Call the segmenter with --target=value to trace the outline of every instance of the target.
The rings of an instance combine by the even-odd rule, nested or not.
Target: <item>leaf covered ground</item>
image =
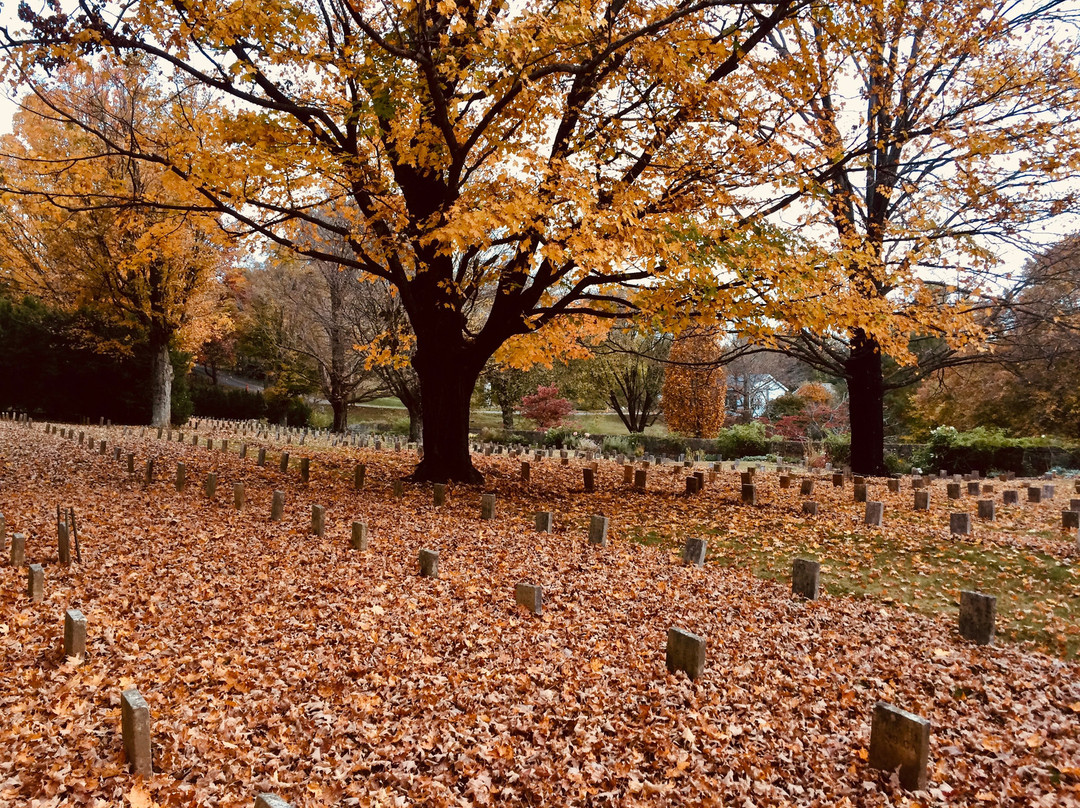
[[[600,463],[595,494],[581,491],[580,461],[533,463],[531,484],[519,482],[517,458],[477,457],[499,499],[496,520],[480,520],[480,489],[454,487],[442,509],[431,505],[431,486],[411,486],[396,500],[390,484],[412,466],[411,454],[290,445],[294,466],[282,474],[277,463],[281,442],[248,437],[248,458],[240,459],[236,432],[198,432],[234,440],[229,453],[154,438],[86,427],[88,435],[109,440],[106,456],[41,428],[0,424],[0,505],[9,533],[26,533],[28,561],[45,565],[45,600],[34,604],[26,598],[26,571],[0,562],[0,805],[154,805],[249,806],[258,792],[271,791],[299,805],[1080,805],[1080,666],[1068,657],[1078,621],[1075,540],[1059,533],[1061,480],[1057,505],[1021,506],[965,543],[949,539],[943,489],[934,488],[934,511],[916,517],[907,507],[911,491],[872,493],[887,504],[884,530],[863,528],[849,490],[817,489],[822,516],[802,517],[799,493],[761,474],[761,506],[740,505],[737,474],[726,470],[697,497],[683,497],[682,475],[653,469],[647,493],[629,491],[616,464]],[[930,787],[914,794],[866,764],[872,707],[882,699],[932,721]],[[1054,599],[1022,619],[1045,635],[1013,634],[1012,596],[998,601],[1005,642],[977,647],[958,637],[952,602],[972,569],[1027,605]],[[120,736],[120,691],[137,685],[152,711],[155,776],[143,781],[127,773]],[[684,627],[708,640],[706,670],[696,682],[665,671],[664,643],[669,626]],[[824,559],[823,586],[832,593],[813,603],[792,599],[784,572],[794,554],[816,554]],[[75,507],[83,563],[57,564],[55,506]],[[75,665],[62,657],[63,612],[78,607],[89,621],[88,658]],[[703,570],[680,565],[677,545],[689,534],[709,537],[711,558]],[[534,617],[514,604],[514,585],[522,580],[544,585],[544,616]],[[596,512],[612,519],[608,547],[587,545],[587,519]],[[440,579],[419,578],[416,557],[421,547],[440,551]],[[349,547],[350,524],[358,518],[369,523],[370,549],[359,553]],[[311,504],[328,507],[324,538],[309,535]],[[539,509],[556,513],[553,534],[535,533],[532,514]],[[137,456],[135,476],[111,456],[114,442]],[[273,490],[286,492],[285,519],[268,521]],[[368,466],[365,490],[352,491],[352,468],[360,460]],[[300,455],[312,457],[311,482],[302,485],[294,463]],[[176,461],[185,462],[189,487],[179,494],[172,483]],[[232,483],[243,481],[248,505],[241,513],[232,506]],[[209,501],[200,487],[208,471],[219,474],[217,497]],[[142,484],[142,462],[154,457],[158,481]],[[1025,583],[1012,580],[1014,559],[1026,562]],[[254,464],[259,445],[269,448],[266,468]],[[1050,565],[1066,571],[1044,581],[1038,571]]]

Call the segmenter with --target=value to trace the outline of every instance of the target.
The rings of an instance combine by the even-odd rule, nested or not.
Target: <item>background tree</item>
[[[207,207],[228,214],[241,232],[256,233],[311,258],[334,261],[387,281],[399,294],[416,339],[413,360],[424,403],[424,458],[414,474],[417,479],[479,481],[468,452],[469,401],[487,359],[512,338],[546,328],[568,316],[614,317],[628,313],[627,285],[655,276],[711,275],[711,269],[689,260],[700,238],[724,241],[761,202],[746,178],[771,161],[760,133],[774,126],[770,104],[745,104],[757,94],[753,75],[739,69],[766,36],[805,3],[800,1],[658,0],[645,8],[618,0],[591,4],[561,0],[541,6],[471,1],[392,5],[374,1],[311,6],[296,0],[261,7],[258,15],[197,0],[185,4],[139,0],[125,5],[86,3],[72,16],[53,8],[43,18],[22,7],[33,32],[7,36],[7,74],[26,86],[47,80],[42,71],[62,59],[91,58],[102,49],[150,54],[165,72],[208,89],[218,104],[211,114],[189,116],[186,143],[168,151],[144,136],[105,141],[114,153],[163,165],[198,188]],[[297,237],[297,221],[324,227],[351,245],[351,256],[330,255]],[[348,223],[326,221],[317,212],[346,197],[355,213]]]
[[[196,210],[195,192],[162,167],[119,157],[86,132],[87,128],[115,142],[150,136],[166,148],[175,122],[173,102],[150,77],[140,60],[122,64],[105,61],[92,74],[70,69],[61,71],[48,93],[27,99],[25,108],[14,117],[14,133],[2,139],[3,178],[8,187],[7,206],[0,217],[0,245],[5,263],[22,289],[66,311],[84,308],[120,324],[136,325],[146,336],[152,401],[151,424],[169,424],[174,373],[170,348],[192,351],[225,324],[219,310],[220,278],[231,260],[214,216]],[[103,351],[130,352],[132,345],[114,341],[97,346]],[[68,118],[51,114],[56,105],[68,110]]]
[[[560,426],[573,410],[573,403],[559,395],[559,389],[554,386],[540,386],[533,395],[524,396],[521,401],[520,409],[524,416],[535,423],[539,429],[547,429]]]
[[[1013,0],[960,0],[956,2],[889,0],[874,3],[840,0],[815,4],[797,23],[769,32],[776,60],[755,62],[789,106],[793,124],[778,133],[791,150],[790,180],[810,190],[791,222],[814,240],[822,273],[832,276],[834,288],[828,308],[834,322],[818,329],[794,328],[779,344],[792,355],[847,383],[850,404],[853,469],[861,473],[884,474],[884,401],[887,390],[912,384],[935,370],[974,358],[962,348],[980,337],[979,314],[1002,289],[998,246],[1017,243],[1047,220],[1075,205],[1080,105],[1073,4],[1065,2],[1020,3]],[[798,318],[800,304],[787,309]]]
[[[595,362],[601,370],[597,377],[602,379],[607,389],[609,403],[630,433],[643,433],[645,429],[655,423],[661,413],[660,401],[664,383],[664,362],[668,357],[672,340],[668,335],[630,326],[613,332],[601,348]]]
[[[663,387],[663,409],[668,430],[676,433],[701,438],[715,438],[725,423],[726,374],[722,366],[715,359],[723,350],[714,331],[694,327],[676,337],[671,347]]]

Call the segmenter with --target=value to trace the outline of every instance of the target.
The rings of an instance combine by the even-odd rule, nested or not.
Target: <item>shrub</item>
[[[193,413],[197,416],[241,420],[260,419],[267,414],[267,403],[262,392],[236,388],[228,388],[215,385],[204,385],[196,384],[191,387],[190,395]]]
[[[523,415],[537,424],[538,428],[545,429],[560,426],[573,409],[572,403],[566,399],[559,396],[558,386],[539,386],[536,393],[522,398],[520,410]]]
[[[572,427],[554,427],[547,430],[543,439],[543,445],[548,447],[566,449],[572,449],[577,448],[579,441],[577,433]]]
[[[753,456],[763,456],[771,453],[771,448],[765,425],[759,422],[753,422],[745,424],[736,424],[729,428],[722,430],[714,442],[718,456],[725,459],[735,459]]]
[[[826,434],[823,441],[825,452],[830,461],[835,465],[846,465],[850,463],[851,451],[851,438],[850,433],[831,432]]]
[[[290,395],[279,388],[268,388],[263,394],[266,405],[266,417],[269,422],[283,424],[290,426],[307,426],[311,413],[311,407],[299,397]]]

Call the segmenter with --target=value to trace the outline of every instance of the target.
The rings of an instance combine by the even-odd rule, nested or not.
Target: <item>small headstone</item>
[[[254,808],[292,808],[291,804],[286,801],[282,798],[270,793],[261,793],[256,798]]]
[[[706,653],[706,644],[704,639],[684,630],[676,628],[669,629],[666,650],[666,666],[668,671],[673,674],[680,670],[685,672],[691,680],[695,680],[703,671]]]
[[[355,550],[367,550],[368,546],[367,526],[365,522],[361,521],[355,521],[352,523],[351,536],[351,547]]]
[[[59,563],[66,565],[71,565],[71,546],[69,526],[64,521],[57,524],[58,556]]]
[[[699,478],[693,475],[692,475],[685,478],[685,495],[692,495],[698,493],[699,489]]]
[[[33,602],[41,602],[44,597],[44,572],[43,567],[39,564],[32,564],[28,566],[27,589],[27,597]]]
[[[305,484],[309,482],[310,476],[310,458],[306,457],[302,457],[300,463],[300,469],[301,481]]]
[[[637,469],[634,473],[634,488],[639,491],[645,491],[647,487],[647,475],[648,473],[646,469]]]
[[[917,490],[924,489],[926,486],[926,481],[922,476],[917,476],[912,478],[912,489]]]
[[[792,568],[792,594],[810,600],[817,599],[819,588],[820,562],[798,558],[793,561]]]
[[[282,491],[274,491],[272,497],[270,521],[281,521],[283,517],[284,506],[285,502],[285,493]]]
[[[325,530],[325,507],[320,505],[312,505],[310,533],[318,537],[322,538]]]
[[[495,493],[489,492],[482,495],[481,506],[481,520],[495,520],[496,498]]]
[[[553,517],[552,512],[538,512],[535,514],[534,521],[535,529],[537,532],[552,533]]]
[[[741,500],[743,504],[754,506],[757,506],[756,485],[751,483],[741,485]]]
[[[133,773],[145,777],[151,776],[153,772],[150,727],[150,714],[147,704],[137,689],[132,688],[122,692],[122,732],[124,751]]]
[[[363,463],[358,463],[354,470],[354,479],[353,484],[354,490],[358,491],[363,489],[365,483],[366,473],[366,465]]]
[[[980,520],[994,521],[995,517],[995,502],[991,499],[981,499],[977,501],[977,515]]]
[[[947,483],[947,495],[949,499],[961,499],[961,488],[959,483]]]
[[[790,488],[791,478],[787,474],[779,476],[779,487],[782,489],[786,489]]]
[[[246,459],[247,455],[248,446],[246,442],[241,444],[240,453],[240,459]]]
[[[900,786],[913,791],[926,789],[929,752],[930,724],[927,720],[881,701],[875,705],[872,721],[868,765],[872,768],[889,772],[898,771]]]
[[[868,526],[881,527],[883,522],[883,503],[879,501],[868,501],[865,508],[864,523]]]
[[[68,658],[79,657],[86,657],[87,622],[85,617],[78,609],[70,609],[65,612],[64,627],[64,656]]]
[[[967,494],[970,496],[978,496],[980,493],[981,487],[980,483],[976,481],[972,481],[967,484]]]
[[[1080,511],[1074,510],[1064,510],[1062,513],[1062,530],[1066,531],[1080,528]]]
[[[257,460],[257,466],[264,467],[266,462],[266,447],[260,447],[258,451]]]
[[[184,462],[178,462],[176,467],[175,482],[175,487],[178,492],[183,492],[186,484],[186,467]]]
[[[392,493],[395,498],[399,498],[403,497],[404,493],[404,484],[402,480],[398,479],[392,481]]]
[[[703,567],[705,561],[707,550],[707,541],[700,538],[687,538],[682,551],[682,560],[684,564]]]
[[[930,502],[930,491],[923,489],[914,491],[914,509],[917,510],[928,511]]]
[[[281,456],[280,463],[280,470],[283,474],[288,471],[289,461],[289,452],[283,452]]]
[[[995,490],[995,486],[991,483],[983,484],[981,488],[981,492],[983,496],[993,495]]]
[[[634,467],[628,464],[623,466],[623,485],[632,485],[634,478]]]
[[[543,598],[541,586],[522,582],[515,585],[515,600],[517,604],[523,606],[530,612],[535,615],[542,615],[542,600]]]
[[[149,486],[154,482],[154,463],[153,459],[148,459],[146,462],[144,472],[144,484]]]
[[[971,535],[971,515],[963,511],[963,513],[950,513],[950,533],[953,535]]]
[[[1056,489],[1054,485],[1050,484],[1044,484],[1041,489],[1041,495],[1043,500],[1050,501],[1054,499]]]
[[[900,485],[901,481],[897,478],[891,478],[887,481],[887,485],[889,492],[894,493],[899,493],[900,489]]]
[[[238,511],[244,510],[246,502],[244,483],[238,482],[233,484],[233,496],[234,508]]]
[[[211,499],[215,498],[216,494],[217,478],[217,474],[212,472],[207,474],[204,486],[204,491],[206,496]]]
[[[592,493],[595,489],[595,473],[593,469],[589,467],[582,467],[583,486],[585,493]]]
[[[437,507],[443,506],[445,504],[447,489],[446,484],[440,483],[435,483],[433,486],[433,504]]]
[[[0,552],[5,552],[7,548],[6,539],[6,522],[3,514],[0,514]]]
[[[1039,503],[1042,499],[1042,489],[1038,486],[1029,486],[1027,489],[1027,501],[1030,503]]]
[[[987,645],[992,643],[995,631],[996,597],[972,591],[961,591],[959,622],[959,629],[961,636],[978,644]]]
[[[134,458],[134,453],[128,453],[126,458],[127,462],[127,470],[128,474],[134,474],[135,469]]]
[[[421,549],[418,558],[419,562],[420,576],[425,577],[438,578],[438,568],[439,554],[437,551],[426,549]]]
[[[802,504],[802,512],[804,515],[815,516],[818,514],[818,503],[815,501],[804,501]]]
[[[812,496],[814,488],[814,480],[810,479],[802,479],[800,486],[800,496],[807,497]]]
[[[837,472],[832,474],[832,482],[833,486],[838,488],[842,488],[844,483],[844,473]]]
[[[589,543],[602,546],[606,546],[607,542],[608,518],[601,515],[593,515],[590,520],[589,537]]]
[[[1016,505],[1019,501],[1019,492],[1014,489],[1007,489],[1003,491],[1003,503],[1006,505]]]
[[[13,567],[22,567],[25,563],[25,535],[17,532],[12,535],[12,541],[10,551],[10,565]]]
[[[1072,498],[1069,502],[1069,506],[1068,510],[1080,512],[1080,498]],[[0,534],[2,534],[2,515],[0,515]],[[0,535],[0,549],[2,549],[2,535]]]

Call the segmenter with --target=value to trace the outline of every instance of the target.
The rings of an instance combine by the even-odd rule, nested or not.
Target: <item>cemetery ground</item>
[[[0,805],[251,806],[257,793],[275,793],[293,805],[1080,805],[1080,582],[1076,530],[1061,529],[1074,481],[1057,479],[1053,500],[1003,506],[1003,481],[990,493],[949,501],[943,479],[931,482],[929,511],[913,511],[910,478],[892,493],[882,480],[868,480],[869,499],[884,503],[883,527],[868,527],[851,487],[818,476],[809,497],[764,469],[755,474],[757,505],[742,504],[739,474],[726,465],[698,494],[686,495],[682,464],[649,468],[645,492],[626,484],[620,464],[600,460],[592,493],[582,489],[583,458],[531,460],[528,483],[520,478],[521,457],[476,456],[496,497],[494,519],[481,519],[482,489],[452,486],[442,507],[434,506],[431,485],[393,486],[415,463],[414,451],[337,446],[205,424],[159,440],[153,430],[77,427],[71,439],[32,423],[0,422],[0,505],[6,536],[0,575]],[[902,788],[895,774],[869,767],[871,716],[882,700],[930,721],[928,784],[917,792]],[[148,778],[131,773],[121,732],[121,691],[136,686],[150,709],[154,772]],[[997,596],[998,637],[993,645],[974,645],[957,632],[957,601],[968,588]],[[669,628],[689,630],[706,641],[705,667],[695,680],[664,666]],[[795,556],[820,559],[822,596],[812,602],[791,596],[789,570]],[[74,508],[80,560],[59,562],[56,507]],[[64,658],[64,613],[79,609],[88,622],[85,657]],[[14,534],[24,534],[26,562],[44,567],[42,599],[28,597],[26,568],[8,563]],[[514,602],[521,581],[543,586],[543,612],[536,616]],[[678,553],[689,536],[709,540],[705,567],[682,564]],[[974,535],[950,536],[949,513],[971,512]],[[610,520],[605,546],[587,541],[594,513]],[[418,553],[438,551],[438,577],[419,576]],[[975,519],[977,497],[998,502],[994,521]],[[353,522],[366,523],[367,549],[353,549]],[[323,535],[311,533],[314,505],[326,507]],[[536,531],[537,511],[553,512],[553,532]],[[283,518],[270,521],[273,492],[284,492]],[[356,463],[367,466],[363,489],[354,491]],[[184,463],[185,489],[177,490],[176,463]],[[807,498],[819,503],[816,517],[802,514]],[[301,458],[310,458],[310,480],[301,480]]]

